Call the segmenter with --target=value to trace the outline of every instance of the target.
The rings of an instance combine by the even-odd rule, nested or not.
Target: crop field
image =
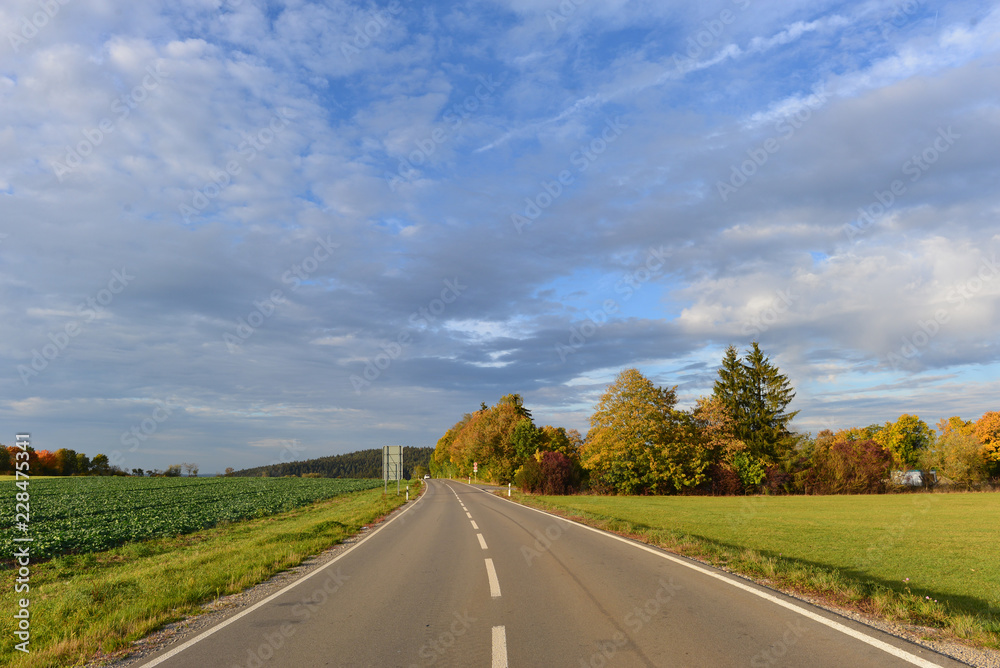
[[[189,533],[223,523],[267,516],[343,494],[382,486],[382,480],[285,478],[186,478],[73,477],[31,479],[28,534],[8,530],[0,533],[0,553],[10,556],[13,552],[15,535],[28,535],[32,538],[31,551],[33,558],[48,558],[64,554],[97,552],[130,542]],[[5,527],[15,527],[15,488],[13,479],[0,482]]]

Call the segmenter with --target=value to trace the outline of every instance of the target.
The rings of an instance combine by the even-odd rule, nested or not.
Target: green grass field
[[[200,612],[204,603],[257,584],[346,538],[404,503],[404,496],[383,495],[379,480],[379,488],[340,494],[329,499],[258,519],[232,522],[187,534],[129,543],[106,551],[62,555],[30,566],[30,593],[14,593],[14,573],[4,569],[9,586],[0,591],[0,608],[8,613],[0,617],[0,666],[43,668],[79,665],[98,653],[109,657],[122,653],[131,643],[166,624]],[[13,611],[18,610],[17,599],[27,596],[31,602],[31,654],[15,651]],[[420,481],[412,481],[411,499],[419,493]]]
[[[972,493],[964,494],[917,494],[842,496],[712,497],[603,497],[599,496],[519,497],[526,502],[548,507],[618,532],[635,535],[649,542],[797,590],[824,594],[835,601],[887,617],[951,629],[955,636],[971,638],[992,647],[1000,644],[1000,493]]]

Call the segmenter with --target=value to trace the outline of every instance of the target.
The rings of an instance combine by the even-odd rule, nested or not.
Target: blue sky
[[[661,385],[676,386],[684,407],[709,392],[725,348],[757,340],[794,383],[800,431],[863,425],[915,412],[929,422],[999,409],[1000,251],[1000,7],[981,2],[712,2],[692,4],[595,0],[391,3],[214,1],[116,3],[100,0],[12,0],[0,9],[0,272],[0,442],[29,431],[37,448],[103,452],[124,467],[160,468],[191,460],[209,472],[393,444],[430,445],[463,414],[510,392],[521,392],[539,423],[586,430],[590,409],[619,370],[635,365]]]

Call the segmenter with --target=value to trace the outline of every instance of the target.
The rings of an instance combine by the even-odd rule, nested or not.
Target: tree
[[[188,477],[197,477],[198,471],[199,469],[197,464],[193,463],[182,463],[183,468]]]
[[[61,475],[61,468],[56,453],[46,450],[37,450],[38,465],[36,472],[43,475]]]
[[[874,434],[873,439],[893,455],[894,463],[898,466],[917,466],[921,453],[934,441],[934,432],[916,415],[902,414],[895,423],[887,422],[881,430]]]
[[[757,342],[753,342],[741,361],[734,345],[727,348],[712,394],[722,404],[732,421],[733,429],[732,437],[746,444],[749,455],[765,463],[772,463],[778,459],[782,449],[786,449],[789,435],[788,425],[798,412],[785,411],[795,395],[787,377],[778,370],[762,352]]]
[[[91,465],[90,470],[96,475],[108,475],[110,472],[109,458],[103,454],[96,454],[91,461]]]
[[[525,457],[518,453],[517,446],[526,450],[534,447],[532,433],[535,428],[531,422],[531,412],[524,408],[522,398],[517,394],[508,394],[501,398],[497,405],[475,412],[454,436],[449,447],[451,461],[460,475],[471,475],[473,462],[479,463],[479,476],[499,482],[511,481],[516,471],[525,462]],[[517,443],[515,443],[515,430],[517,434]]]
[[[708,461],[702,457],[696,442],[693,420],[675,408],[676,400],[675,388],[669,389],[657,387],[635,368],[621,372],[603,395],[590,419],[591,430],[581,452],[581,463],[597,475],[598,483],[619,494],[654,493],[682,489],[702,482]]]
[[[145,475],[145,471],[141,468],[133,468],[131,474],[135,477],[142,477]]]
[[[953,416],[946,419],[942,418],[937,425],[937,429],[942,437],[954,432],[964,435],[975,435],[975,423],[969,420],[964,420],[957,416]]]
[[[560,452],[572,459],[578,459],[578,450],[564,428],[557,428],[549,425],[545,425],[539,429],[539,450],[550,452]]]
[[[511,441],[516,455],[519,460],[523,461],[533,456],[538,450],[543,441],[541,432],[532,423],[530,419],[524,418],[517,422],[511,435]]]
[[[534,458],[530,458],[521,465],[516,472],[514,477],[513,482],[520,490],[526,493],[536,493],[541,491],[544,480],[541,464]]]
[[[89,457],[82,453],[78,453],[76,457],[76,472],[82,475],[86,475],[90,473],[91,469],[91,463]]]
[[[948,429],[935,443],[922,454],[921,461],[923,468],[936,470],[957,486],[973,490],[987,479],[987,462],[984,456],[984,447],[975,434],[965,433],[958,429]]]
[[[61,448],[55,452],[58,467],[61,475],[69,476],[77,472],[78,459],[75,451],[71,449]]]
[[[575,486],[573,471],[573,464],[567,456],[560,452],[548,451],[541,454],[540,466],[542,477],[542,490],[545,495],[563,495],[572,491]]]
[[[430,470],[433,476],[441,478],[450,478],[459,475],[458,464],[460,460],[460,456],[457,451],[453,449],[454,442],[457,436],[472,419],[474,414],[466,413],[461,420],[454,425],[437,441],[436,446],[429,463]]]
[[[984,449],[984,457],[992,475],[1000,475],[1000,412],[986,412],[975,424],[975,433]]]
[[[885,426],[878,424],[873,424],[866,427],[854,427],[847,429],[838,430],[834,436],[835,442],[846,441],[856,441],[873,440],[876,434],[883,430]]]
[[[702,445],[712,461],[727,460],[735,453],[747,450],[746,444],[735,436],[736,428],[735,420],[730,408],[724,403],[720,397],[714,395],[710,397],[700,397],[697,402],[692,414]]]
[[[179,477],[181,474],[181,465],[170,465],[162,474],[163,476],[168,477]]]
[[[812,456],[812,468],[806,472],[805,492],[813,494],[867,494],[884,492],[892,457],[882,446],[871,440],[841,440],[830,445],[824,444],[817,444]]]
[[[570,429],[565,431],[566,436],[569,442],[569,448],[563,453],[565,454],[575,461],[579,461],[579,454],[583,446],[584,439],[577,429]]]
[[[235,471],[233,467],[226,467],[224,475],[227,477],[232,477],[235,472]]]

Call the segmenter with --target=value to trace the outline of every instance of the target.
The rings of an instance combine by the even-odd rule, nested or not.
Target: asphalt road
[[[152,668],[366,666],[555,667],[678,666],[763,668],[772,666],[851,667],[961,666],[951,659],[700,564],[508,502],[474,487],[454,481],[432,480],[420,499],[327,565],[257,605],[234,615],[181,645],[151,657],[141,665]]]

